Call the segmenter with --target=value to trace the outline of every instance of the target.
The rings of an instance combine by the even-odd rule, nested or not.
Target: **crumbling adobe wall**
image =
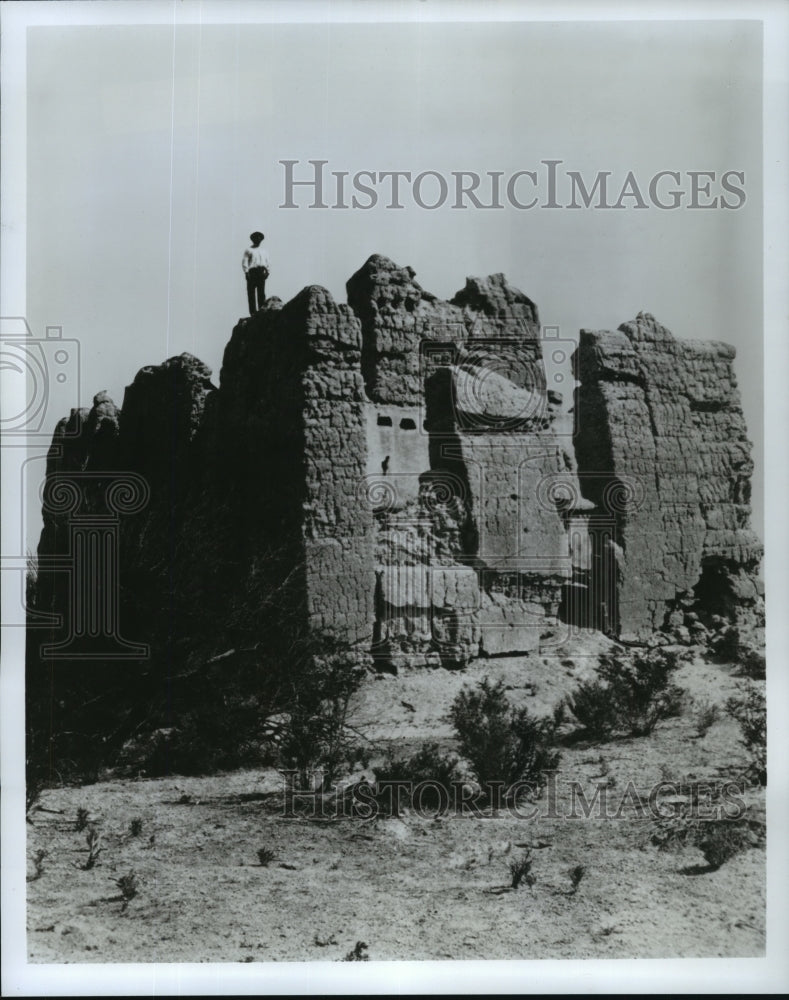
[[[563,589],[572,574],[567,528],[550,486],[558,477],[566,488],[578,493],[577,480],[556,434],[545,388],[538,386],[524,389],[489,369],[463,363],[436,370],[427,383],[427,424],[433,436],[438,461],[444,461],[464,488],[468,517],[466,560],[479,571],[481,602],[474,618],[479,627],[481,652],[496,654],[533,650],[550,638],[557,619]]]
[[[576,358],[577,374],[581,384],[576,397],[578,432],[575,443],[582,489],[595,503],[615,512],[616,540],[624,552],[617,581],[619,632],[625,638],[644,638],[664,625],[670,608],[680,595],[691,595],[707,565],[726,565],[735,574],[741,567],[755,574],[763,546],[750,528],[750,449],[733,369],[734,348],[714,341],[678,341],[649,314],[639,314],[635,321],[621,325],[617,332],[582,331]]]
[[[168,663],[182,658],[183,648],[252,647],[275,626],[284,633],[321,633],[374,650],[394,663],[465,662],[474,655],[528,651],[561,636],[560,607],[588,603],[594,580],[608,608],[593,623],[634,639],[673,622],[678,601],[703,603],[711,617],[722,600],[750,600],[762,545],[749,529],[751,458],[732,367],[733,350],[719,343],[676,340],[651,317],[642,315],[616,332],[583,332],[577,353],[577,463],[556,419],[559,400],[546,390],[538,312],[534,303],[499,275],[470,280],[451,301],[441,301],[418,286],[412,271],[375,254],[348,282],[349,305],[336,304],[327,290],[311,285],[285,305],[275,298],[253,317],[239,321],[226,348],[218,389],[205,365],[188,354],[139,371],[119,412],[105,394],[57,426],[48,468],[50,487],[64,471],[138,475],[149,487],[144,506],[120,519],[122,630],[127,639],[149,641]],[[68,557],[68,513],[46,508],[41,543],[40,610],[64,611],[67,577],[44,565],[49,557]],[[101,475],[85,491],[85,503],[100,510]],[[596,553],[580,552],[589,533],[599,540]]]
[[[377,522],[389,543],[378,548],[377,635],[383,655],[439,656],[446,661],[464,661],[480,651],[494,654],[535,649],[557,618],[563,584],[571,573],[567,534],[558,510],[539,488],[545,477],[560,472],[571,474],[553,427],[553,414],[546,388],[537,307],[501,275],[470,279],[449,303],[425,292],[414,279],[414,272],[376,254],[348,281],[348,300],[362,322],[362,364],[368,396],[382,418],[395,403],[418,408],[417,431],[428,436],[428,452],[412,450],[416,464],[404,463],[394,446],[380,477],[370,477],[386,499],[377,508]],[[446,509],[454,504],[456,541],[450,562],[436,557],[437,542],[447,535]]]
[[[226,349],[220,382],[218,416],[223,440],[236,440],[245,453],[231,457],[231,464],[244,471],[238,478],[246,513],[244,539],[252,552],[269,552],[302,605],[305,626],[353,642],[371,639],[373,590],[372,513],[360,498],[367,466],[365,393],[361,373],[361,337],[359,323],[347,306],[336,304],[325,289],[311,285],[284,307],[275,299],[251,319],[239,322]]]
[[[496,274],[484,279],[468,278],[465,287],[447,303],[421,288],[412,268],[399,266],[384,256],[375,254],[346,282],[348,303],[361,321],[363,334],[362,367],[367,394],[372,402],[406,405],[423,405],[424,381],[434,365],[445,363],[440,355],[422,350],[424,343],[473,346],[479,363],[485,357],[492,368],[519,382],[512,372],[512,352],[502,354],[501,341],[518,346],[516,365],[520,370],[541,359],[537,307],[523,293],[508,284],[503,274]],[[490,340],[498,341],[498,350],[487,350]]]

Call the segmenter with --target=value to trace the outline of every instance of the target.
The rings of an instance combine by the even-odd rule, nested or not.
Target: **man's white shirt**
[[[245,275],[251,267],[265,267],[269,270],[269,258],[266,249],[261,245],[257,247],[250,247],[245,250],[242,261],[242,265]]]

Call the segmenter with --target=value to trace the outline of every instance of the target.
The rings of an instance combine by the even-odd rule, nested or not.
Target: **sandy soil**
[[[711,872],[696,849],[660,854],[648,842],[653,823],[625,800],[619,818],[550,818],[544,799],[535,820],[502,812],[481,818],[448,814],[438,819],[412,811],[395,818],[283,818],[280,776],[256,769],[201,778],[127,779],[45,791],[28,827],[28,952],[33,962],[237,962],[341,959],[361,940],[371,960],[759,956],[765,947],[765,851],[751,847]],[[389,745],[405,753],[430,739],[452,747],[446,712],[457,690],[486,676],[505,679],[512,701],[544,713],[594,665],[589,635],[583,647],[563,649],[555,656],[478,661],[463,672],[432,670],[370,679],[360,693],[355,720],[379,749],[371,768]],[[568,782],[578,782],[590,801],[600,782],[618,805],[630,781],[643,793],[667,775],[706,778],[745,761],[736,723],[724,715],[702,739],[697,737],[691,712],[660,724],[652,736],[565,747],[557,780],[559,814],[569,811]],[[696,661],[681,668],[677,680],[690,694],[721,703],[736,689],[730,668]],[[74,829],[77,809],[83,807],[102,838],[97,865],[86,871],[86,832]],[[510,889],[509,862],[532,847],[534,885]],[[114,881],[134,870],[138,894],[125,905]],[[569,870],[577,864],[586,868],[576,891],[572,892]],[[266,867],[258,862],[257,850],[268,847],[275,856]],[[34,877],[36,851],[46,850],[40,877]],[[130,831],[132,818],[142,821],[138,836]]]

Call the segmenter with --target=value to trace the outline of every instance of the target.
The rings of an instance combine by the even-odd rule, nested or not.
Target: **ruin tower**
[[[187,354],[141,370],[128,388],[120,412],[101,394],[66,450],[57,431],[48,475],[123,470],[147,483],[146,502],[119,521],[121,625],[125,638],[149,642],[169,663],[219,652],[219,647],[252,650],[262,635],[311,633],[368,651],[387,664],[466,663],[471,657],[556,649],[575,627],[595,627],[626,638],[643,639],[695,603],[709,616],[758,597],[755,579],[762,547],[749,528],[751,457],[733,372],[733,349],[715,342],[677,340],[648,315],[611,332],[583,332],[574,358],[578,385],[572,415],[556,390],[565,387],[551,365],[572,350],[541,329],[537,306],[501,275],[472,279],[448,302],[422,289],[411,270],[375,254],[347,282],[347,306],[316,285],[306,288],[287,304],[272,298],[256,316],[239,320],[226,347],[218,387],[203,364]],[[68,557],[65,515],[48,513],[39,552],[63,566]],[[50,576],[41,581],[49,612],[66,614],[67,589]]]
[[[710,603],[720,612],[739,600],[755,600],[757,593],[755,580],[764,547],[750,528],[750,482],[753,466],[733,365],[735,349],[718,341],[678,340],[650,315],[643,313],[614,332],[582,331],[576,359],[578,378],[576,451],[582,488],[592,501],[611,510],[622,557],[615,584],[619,618],[617,633],[625,638],[643,639],[667,624],[678,601]]]

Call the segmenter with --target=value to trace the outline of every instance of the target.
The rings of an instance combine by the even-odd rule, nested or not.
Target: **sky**
[[[272,263],[267,293],[288,300],[307,284],[321,284],[345,302],[345,281],[375,252],[414,268],[421,286],[448,299],[472,276],[501,272],[539,305],[541,321],[573,339],[580,328],[614,329],[644,309],[680,337],[722,340],[737,346],[736,369],[755,455],[754,524],[762,532],[762,371],[761,26],[756,21],[460,24],[342,24],[47,26],[27,30],[27,318],[37,336],[50,324],[80,342],[80,379],[62,412],[106,388],[118,405],[138,369],[187,350],[209,364],[217,385],[223,350],[237,319],[248,312],[240,258],[251,230],[263,230]],[[611,171],[612,202],[630,170],[643,191],[661,169],[681,172],[680,188],[689,189],[688,171],[715,171],[714,195],[724,171],[744,171],[746,201],[738,210],[638,209],[630,198],[622,210],[518,208],[508,204],[501,210],[420,208],[409,194],[400,210],[387,208],[388,186],[372,210],[310,209],[306,190],[296,193],[298,208],[286,210],[283,160],[298,160],[297,177],[310,176],[309,159],[328,160],[327,171],[477,171],[537,171],[544,192],[545,160],[560,160],[560,180],[573,169],[590,185],[599,171]],[[527,181],[518,196],[528,201]]]

